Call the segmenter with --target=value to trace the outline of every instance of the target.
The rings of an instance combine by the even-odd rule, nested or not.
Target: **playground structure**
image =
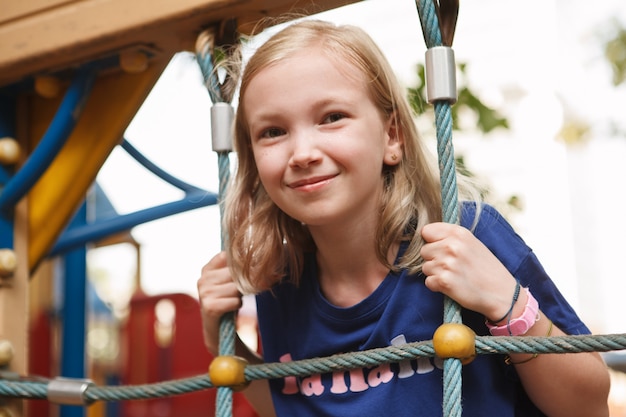
[[[217,196],[175,180],[144,161],[146,167],[183,190],[188,196],[200,191],[207,196],[193,207],[181,201],[131,216],[121,216],[117,221],[89,222],[83,201],[97,171],[112,148],[119,143],[123,130],[160,73],[147,74],[156,62],[164,68],[172,54],[159,55],[167,48],[155,42],[136,42],[135,33],[151,25],[144,22],[144,26],[119,31],[127,46],[132,39],[133,47],[117,46],[116,53],[105,47],[106,53],[92,59],[77,53],[67,68],[59,63],[18,77],[10,71],[2,72],[10,78],[2,89],[2,136],[16,137],[18,141],[4,140],[7,148],[28,151],[17,158],[7,158],[1,176],[0,208],[3,212],[0,245],[4,248],[2,273],[4,277],[0,334],[5,337],[4,350],[15,354],[5,354],[7,370],[20,374],[29,375],[25,352],[29,349],[24,327],[17,326],[15,317],[24,318],[28,307],[21,303],[35,293],[50,293],[48,289],[33,288],[33,278],[41,274],[53,274],[47,267],[50,255],[64,257],[66,285],[74,291],[65,295],[65,300],[72,300],[64,310],[62,375],[80,378],[81,366],[63,368],[71,357],[81,359],[80,351],[65,352],[68,348],[84,342],[84,333],[74,331],[85,324],[79,320],[69,325],[69,318],[80,317],[85,277],[84,265],[85,245],[96,242],[130,239],[124,232],[141,222],[216,202]],[[283,366],[247,367],[245,375],[247,380],[280,376],[290,372],[299,375],[323,372],[329,364],[356,367],[387,361],[397,361],[417,356],[433,356],[432,346],[428,342],[408,345],[400,349],[375,351]],[[476,338],[476,353],[529,352],[547,353],[563,351],[618,350],[624,345],[622,335],[597,339],[575,338],[554,338],[549,345],[540,340],[528,340],[524,346],[515,345],[515,339],[499,338],[500,344],[489,338]],[[171,28],[184,39],[193,40],[207,28],[213,31],[216,43],[231,41],[229,29],[236,18],[238,31],[244,33],[257,16],[281,14],[285,7],[234,16],[227,13],[214,23],[198,23],[199,6],[195,4],[172,13],[194,29],[189,34],[173,23]],[[103,399],[118,398],[102,389],[90,389],[87,381],[61,389],[57,380],[54,387],[48,386],[47,397],[63,404],[77,404]],[[83,4],[63,3],[45,10],[64,20],[68,11],[80,10]],[[460,364],[454,359],[446,360],[445,387],[455,380]],[[456,200],[445,195],[444,219],[454,221]],[[18,415],[25,411],[20,401],[7,401],[3,411]],[[162,31],[169,19],[151,14],[152,32]],[[423,19],[422,24],[429,46],[437,46],[439,41],[431,37],[432,22]],[[91,175],[91,182],[86,181],[72,205],[69,201],[77,184],[86,173]],[[436,110],[445,124],[450,103],[436,103]],[[39,59],[13,59],[26,67],[42,65]],[[448,304],[445,313],[447,321],[456,322],[454,304]],[[72,47],[58,44],[40,56],[52,58],[51,50],[70,51]],[[168,367],[155,366],[159,381],[175,375],[162,371]],[[100,11],[88,8],[86,15],[95,17],[94,22],[103,20]],[[132,114],[124,112],[130,104],[127,95],[137,98]],[[122,147],[141,160],[131,145],[123,141]],[[184,47],[171,48],[171,53],[186,49],[191,45],[183,42]],[[450,179],[451,169],[442,171],[442,179]],[[65,21],[70,32],[80,25]],[[155,300],[144,301],[153,312]],[[60,92],[69,84],[69,89],[61,101]],[[126,4],[125,17],[135,15]],[[38,15],[22,11],[26,20]],[[101,28],[95,22],[89,29],[98,32]],[[448,98],[449,90],[434,93]],[[22,22],[15,25],[20,30],[29,25]],[[443,42],[451,43],[452,38],[448,32]],[[10,23],[21,20],[16,17],[4,19]],[[100,33],[99,40],[114,37]],[[46,20],[34,19],[44,28]],[[452,415],[444,403],[444,415]],[[454,186],[446,186],[445,192],[454,191]],[[165,14],[176,20],[169,9]],[[200,387],[212,387],[204,381]],[[163,44],[174,43],[169,37]],[[76,32],[71,38],[75,47]],[[114,112],[107,107],[112,101]],[[57,230],[50,234],[48,226]],[[26,45],[21,38],[19,46]]]
[[[173,2],[34,0],[6,3],[0,12],[0,148],[0,339],[2,369],[10,374],[27,375],[51,366],[66,377],[85,377],[85,320],[86,246],[127,241],[136,244],[128,232],[133,226],[173,214],[217,203],[217,195],[183,183],[154,167],[122,139],[124,131],[174,54],[183,51],[194,51],[198,37],[203,32],[212,34],[215,45],[233,41],[233,31],[243,34],[250,32],[262,18],[279,16],[287,12],[310,14],[352,3],[348,0],[323,0],[312,2],[284,0],[262,1],[185,0]],[[99,221],[88,217],[87,196],[103,163],[115,146],[122,146],[157,175],[186,191],[184,199],[140,212]],[[52,365],[44,359],[57,343],[46,314],[52,302],[53,258],[63,258],[65,286],[60,352]],[[6,399],[0,405],[3,415],[39,414],[47,410],[35,404],[25,407],[23,401]],[[62,407],[61,414],[83,413],[78,407]],[[203,198],[191,198],[195,192],[201,193]]]

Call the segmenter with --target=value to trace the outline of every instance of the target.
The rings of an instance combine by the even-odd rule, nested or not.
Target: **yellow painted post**
[[[86,106],[73,132],[63,148],[48,169],[37,182],[29,194],[29,266],[33,270],[50,249],[81,203],[111,151],[121,140],[125,130],[168,63],[170,56],[152,60],[144,72],[131,74],[120,71],[97,78]],[[43,135],[58,106],[58,100],[49,100],[33,97],[29,106],[30,138],[38,139]]]

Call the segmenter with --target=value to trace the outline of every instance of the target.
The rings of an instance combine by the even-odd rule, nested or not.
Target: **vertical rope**
[[[220,324],[219,355],[235,355],[235,349],[236,330],[235,319],[235,314],[231,312],[221,317]],[[224,209],[223,201],[230,175],[230,166],[228,152],[218,152],[219,180],[219,200],[220,218],[223,219]],[[232,389],[228,387],[218,387],[216,397],[216,417],[228,417],[232,416],[233,400],[232,393]],[[222,227],[221,234],[222,250],[226,240],[226,232]]]
[[[459,224],[458,201],[458,192],[456,180],[456,171],[452,138],[452,123],[451,104],[447,101],[438,101],[434,103],[437,138],[437,146],[442,196],[442,214],[444,222]],[[444,387],[443,406],[443,417],[460,417],[462,413],[461,397],[462,385],[462,365],[460,360],[452,358],[444,361],[444,371],[443,383]],[[415,0],[418,11],[425,41],[428,48],[442,45],[442,39],[436,7],[432,0]],[[456,302],[448,297],[444,298],[444,322],[461,323],[460,307]]]
[[[214,105],[225,101],[222,95],[219,81],[215,69],[212,54],[216,35],[211,31],[205,31],[199,35],[196,45],[196,58],[200,67],[208,93]],[[234,313],[227,313],[220,320],[219,355],[235,355],[236,328]],[[229,151],[217,150],[219,183],[218,198],[221,221],[224,215],[224,208],[223,201],[225,197],[230,175],[230,168]],[[233,403],[233,390],[229,387],[218,387],[216,395],[216,417],[232,417]],[[227,238],[225,229],[221,227],[221,248],[224,249]]]

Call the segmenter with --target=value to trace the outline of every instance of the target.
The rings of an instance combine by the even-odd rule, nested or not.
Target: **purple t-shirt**
[[[443,296],[426,289],[423,275],[410,275],[405,271],[389,274],[376,290],[360,303],[348,308],[338,308],[327,301],[319,289],[314,255],[307,257],[299,288],[285,281],[256,297],[264,360],[268,362],[283,362],[357,351],[431,339],[443,316]],[[277,416],[317,417],[322,416],[357,416],[430,417],[442,415],[442,362],[435,358],[421,358],[404,362],[301,378],[289,377],[269,381]],[[494,208],[484,205],[474,233],[525,287],[529,287],[544,313],[561,329],[569,334],[586,334],[590,331],[581,321],[550,279],[531,250]],[[505,364],[502,355],[480,355],[473,362],[463,367],[462,392],[463,416],[543,416],[526,397],[513,367]],[[489,334],[482,315],[464,309],[463,321],[479,335]],[[460,223],[468,228],[473,224],[475,209],[474,204],[464,204]]]

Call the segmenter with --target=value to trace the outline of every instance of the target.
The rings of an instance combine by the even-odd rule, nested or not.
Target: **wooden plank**
[[[65,4],[79,1],[81,0],[40,0],[18,1],[5,0],[1,2],[0,10],[0,23],[4,23],[12,20],[26,17],[27,15],[39,13],[46,10],[61,6]]]
[[[149,45],[168,54],[183,50],[192,50],[197,34],[205,28],[226,19],[237,18],[242,27],[250,28],[255,21],[263,17],[276,16],[288,12],[311,14],[355,2],[354,0],[320,0],[315,2],[286,0],[131,0],[88,0],[79,2],[58,0],[28,0],[22,8],[13,7],[7,10],[0,8],[0,68],[0,86],[10,84],[34,74],[54,71],[135,45]]]

